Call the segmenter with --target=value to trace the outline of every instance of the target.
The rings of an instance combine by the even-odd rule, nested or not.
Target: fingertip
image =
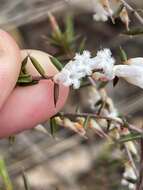
[[[6,32],[0,29],[0,92],[1,90],[0,97],[0,109],[12,91],[16,83],[20,71],[21,63],[20,65],[21,59],[20,50],[13,38]]]
[[[27,87],[26,88],[22,87],[16,88],[7,102],[4,106],[0,114],[0,122],[1,130],[0,137],[5,137],[15,133],[17,133],[27,129],[32,128],[38,124],[43,122],[47,120],[58,112],[64,105],[68,96],[69,90],[69,89],[65,87],[60,85],[59,93],[59,97],[56,105],[56,107],[54,103],[53,90],[54,85],[52,81],[40,81],[39,84],[33,86]],[[7,118],[9,118],[9,122],[8,123]]]

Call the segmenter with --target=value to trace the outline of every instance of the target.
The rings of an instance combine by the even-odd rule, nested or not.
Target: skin
[[[15,87],[16,82],[20,71],[21,66],[21,62],[28,52],[32,56],[36,58],[43,67],[45,71],[48,76],[52,76],[58,72],[49,59],[49,55],[43,52],[36,50],[24,50],[20,51],[20,50],[15,42],[9,35],[9,34],[1,30],[0,31],[0,93],[0,138],[7,137],[13,134],[18,133],[24,130],[32,128],[38,124],[43,122],[57,113],[64,105],[68,95],[69,89],[61,85],[60,84],[59,97],[55,108],[54,102],[53,87],[53,82],[49,80],[41,80],[38,84],[26,87]],[[27,68],[28,72],[35,76],[39,75],[35,69],[29,61]]]

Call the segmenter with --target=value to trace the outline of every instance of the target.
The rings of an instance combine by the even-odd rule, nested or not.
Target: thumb
[[[2,30],[0,30],[0,110],[5,101],[8,97],[15,85],[18,77],[21,65],[20,62],[20,51],[16,43],[8,33]]]
[[[1,128],[0,133],[0,137],[5,137],[10,135],[16,133],[20,132],[26,129],[32,128],[38,124],[43,122],[57,113],[63,106],[64,105],[68,95],[69,90],[70,89],[61,85],[60,84],[59,90],[59,94],[56,106],[55,107],[54,100],[54,83],[50,80],[43,80],[38,83],[38,84],[26,87],[18,87],[14,89],[14,90],[3,107],[3,108],[0,113],[0,126]],[[26,50],[22,51],[22,55],[23,59],[27,54],[27,51],[32,56],[40,63],[47,73],[48,76],[52,76],[56,73],[58,72],[51,62],[49,58],[49,55],[43,52],[36,50]],[[28,62],[27,67],[28,72],[35,76],[38,74],[35,69],[30,62]]]

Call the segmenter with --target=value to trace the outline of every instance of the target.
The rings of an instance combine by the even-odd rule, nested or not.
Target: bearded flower
[[[91,76],[90,75],[97,70],[101,70],[102,73],[101,78],[103,78],[107,80],[111,80],[113,77],[113,68],[115,60],[113,58],[110,49],[105,49],[98,51],[96,56],[92,58],[90,52],[88,51],[84,51],[83,54],[76,54],[73,60],[69,61],[66,65],[62,70],[62,71],[57,74],[54,76],[54,80],[56,83],[60,83],[66,86],[71,86],[72,84],[74,89],[78,89],[80,86],[81,79],[87,76]]]
[[[138,57],[136,58],[132,58],[127,61],[126,64],[122,65],[118,65],[114,66],[114,73],[116,76],[124,78],[126,81],[141,88],[143,88],[143,59],[142,57]]]
[[[113,57],[112,58],[112,54],[110,50],[111,49],[105,49],[101,50],[97,52],[97,56],[93,58],[93,69],[100,69],[104,72],[102,73],[101,74],[99,79],[103,79],[102,78],[105,80],[112,80],[114,77],[113,69],[115,61]]]

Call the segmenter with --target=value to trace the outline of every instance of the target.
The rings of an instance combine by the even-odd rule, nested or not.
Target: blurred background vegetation
[[[30,190],[109,190],[122,189],[120,185],[123,169],[120,152],[114,147],[110,147],[105,140],[100,138],[90,130],[88,133],[88,139],[84,139],[76,134],[64,129],[59,130],[54,138],[49,135],[49,126],[48,122],[42,125],[47,129],[42,131],[32,130],[26,131],[16,136],[14,142],[10,143],[8,139],[4,139],[0,141],[0,154],[5,160],[6,164],[14,189],[15,190],[25,190],[22,175],[24,169],[29,182]],[[118,60],[118,47],[121,46],[125,49],[129,57],[142,56],[143,42],[143,36],[141,35],[134,38],[130,38],[121,34],[125,27],[118,20],[114,26],[110,21],[103,23],[93,21],[92,16],[93,12],[92,1],[88,0],[69,0],[71,1],[55,0],[52,1],[48,0],[0,0],[0,25],[14,36],[21,48],[28,48],[39,49],[54,55],[57,53],[57,49],[51,46],[48,39],[51,33],[51,28],[48,16],[49,11],[55,15],[62,29],[66,16],[70,13],[73,17],[76,34],[86,39],[86,49],[90,50],[94,53],[98,49],[102,47],[110,47]],[[139,88],[132,86],[121,80],[114,90],[111,84],[107,85],[108,94],[112,97],[119,112],[128,117],[129,121],[142,126],[143,106],[143,99],[142,92]],[[84,96],[88,92],[88,87],[79,91],[73,92],[64,108],[65,111],[75,111],[78,102],[84,111],[88,109]],[[133,6],[143,8],[143,2],[139,1],[129,1]],[[136,20],[132,16],[132,25],[137,26]],[[1,189],[5,189],[2,179],[0,183]],[[12,190],[10,188],[6,190]]]

